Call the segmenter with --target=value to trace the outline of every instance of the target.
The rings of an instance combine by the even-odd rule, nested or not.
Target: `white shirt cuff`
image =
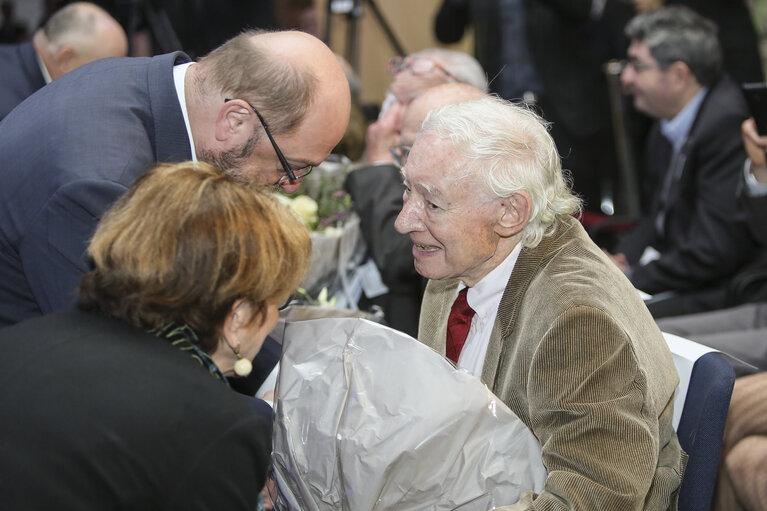
[[[754,197],[767,195],[767,183],[761,183],[756,180],[751,171],[751,161],[749,157],[744,164],[744,176],[746,187],[746,192],[748,196]]]

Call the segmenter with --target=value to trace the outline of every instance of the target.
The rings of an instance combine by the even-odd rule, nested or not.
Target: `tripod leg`
[[[406,56],[407,54],[404,48],[400,43],[393,31],[374,0],[367,0],[367,2],[374,14],[379,24],[383,30],[390,43],[395,50],[397,55]]]

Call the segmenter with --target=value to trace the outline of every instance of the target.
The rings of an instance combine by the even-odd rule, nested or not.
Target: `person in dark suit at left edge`
[[[43,86],[72,70],[101,58],[126,56],[128,49],[127,36],[118,22],[99,6],[86,2],[76,2],[59,9],[34,35],[32,40],[16,44],[0,45],[0,121],[4,118],[12,109]]]
[[[311,252],[310,236],[299,220],[272,196],[251,186],[239,184],[210,165],[189,163],[157,166],[144,176],[103,217],[89,246],[94,268],[84,276],[80,289],[80,310],[59,312],[27,320],[0,330],[0,380],[3,391],[0,395],[0,489],[3,509],[114,510],[255,510],[265,481],[271,450],[271,409],[266,402],[229,390],[227,376],[246,374],[265,337],[276,323],[279,304],[294,291],[306,268]]]

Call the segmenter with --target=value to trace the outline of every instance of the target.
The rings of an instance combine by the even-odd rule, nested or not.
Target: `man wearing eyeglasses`
[[[216,165],[236,179],[280,187],[291,194],[311,168],[324,160],[342,137],[349,118],[350,98],[347,80],[333,53],[319,39],[301,32],[250,32],[237,36],[194,64],[181,51],[148,59],[134,58],[104,60],[70,73],[41,90],[19,106],[0,124],[0,205],[0,327],[33,316],[74,306],[78,278],[87,268],[83,250],[102,212],[139,176],[156,163],[198,159]]]
[[[386,70],[394,76],[382,106],[378,121],[369,126],[366,135],[366,143],[364,161],[366,165],[388,165],[393,162],[390,147],[396,144],[406,108],[417,96],[434,87],[448,83],[464,83],[485,91],[488,85],[486,76],[478,61],[466,53],[438,48],[430,48],[404,57],[398,56],[388,59]]]
[[[742,164],[746,157],[741,138],[741,123],[750,115],[739,87],[722,70],[722,55],[714,23],[685,7],[677,6],[648,12],[637,16],[625,28],[630,41],[627,65],[620,76],[624,87],[632,94],[635,108],[656,119],[647,139],[643,184],[651,200],[635,228],[620,241],[613,259],[638,289],[657,296],[647,303],[656,318],[721,308],[727,305],[729,280],[755,255],[755,244],[748,231],[745,213],[738,201]]]

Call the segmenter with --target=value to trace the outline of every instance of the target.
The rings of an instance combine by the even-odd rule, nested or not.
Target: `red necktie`
[[[468,288],[464,288],[459,293],[452,307],[448,320],[447,334],[446,353],[447,357],[456,364],[465,341],[470,328],[471,322],[475,312],[469,305],[466,298]]]

